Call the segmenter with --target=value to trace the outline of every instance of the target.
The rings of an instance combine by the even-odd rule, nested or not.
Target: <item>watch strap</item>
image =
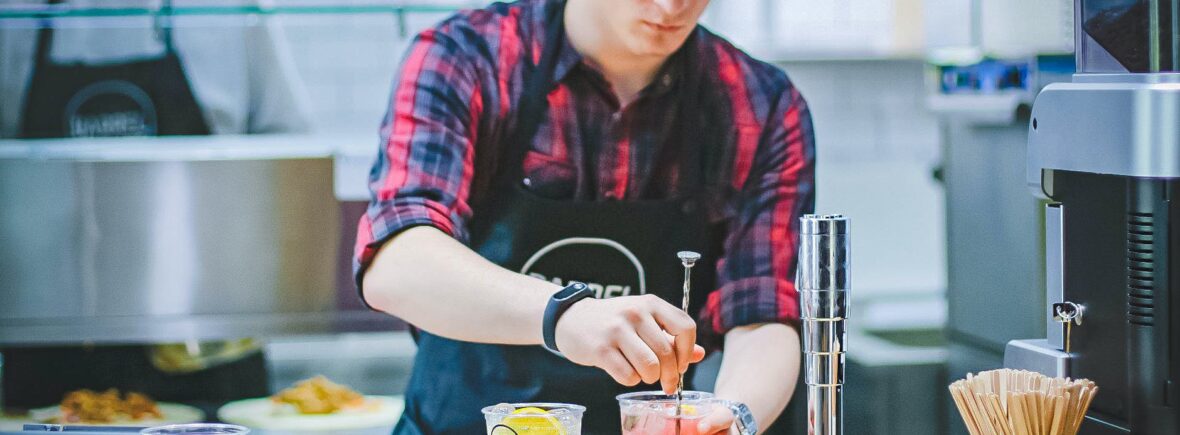
[[[574,303],[593,295],[593,291],[585,283],[574,281],[557,292],[550,298],[545,310],[543,320],[543,344],[546,349],[560,355],[556,344],[555,331],[557,323],[562,314]]]
[[[737,433],[741,435],[756,435],[758,431],[756,422],[754,417],[748,406],[743,403],[734,401],[723,400],[722,402],[732,411],[735,417],[734,423],[737,429]]]

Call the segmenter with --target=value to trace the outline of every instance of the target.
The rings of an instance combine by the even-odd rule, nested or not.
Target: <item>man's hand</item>
[[[735,421],[735,417],[732,411],[726,407],[715,407],[714,410],[702,418],[698,425],[698,432],[702,435],[729,435]]]
[[[559,319],[555,331],[557,346],[564,356],[574,363],[601,368],[609,373],[615,381],[627,386],[633,386],[641,382],[651,384],[659,380],[665,393],[675,393],[680,374],[686,371],[690,363],[699,362],[704,356],[704,349],[696,344],[696,325],[692,318],[678,308],[653,295],[618,297],[604,300],[586,299],[572,305]]]

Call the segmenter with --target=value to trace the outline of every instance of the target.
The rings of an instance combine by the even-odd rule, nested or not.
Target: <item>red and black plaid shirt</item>
[[[545,35],[543,7],[547,0],[525,0],[461,13],[418,35],[403,61],[381,132],[380,152],[370,176],[371,203],[359,226],[355,265],[357,282],[383,242],[411,226],[431,225],[466,243],[473,195],[484,194],[488,184],[475,170],[491,149],[496,151],[515,123],[527,60],[537,61]],[[729,192],[706,206],[726,231],[722,256],[717,263],[717,285],[700,314],[701,334],[719,336],[732,328],[757,323],[798,321],[799,311],[794,283],[799,215],[813,207],[815,149],[811,121],[806,102],[780,69],[754,59],[700,26],[683,50],[697,50],[713,61],[696,66],[722,86],[725,125],[710,126],[722,133],[725,160],[720,168]],[[639,182],[654,173],[674,178],[676,161],[657,161],[656,146],[672,133],[667,115],[676,113],[675,83],[683,78],[683,72],[666,66],[635,102],[622,109],[607,81],[566,43],[554,72],[557,85],[549,94],[548,119],[541,125],[524,166],[533,191],[552,198],[602,201],[639,199],[639,184],[646,184],[644,199],[676,196],[674,181]]]

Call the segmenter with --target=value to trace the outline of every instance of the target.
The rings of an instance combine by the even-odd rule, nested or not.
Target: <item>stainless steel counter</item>
[[[30,344],[52,342],[121,342],[201,339],[300,333],[383,330],[395,326],[395,320],[362,308],[349,277],[354,216],[342,217],[342,205],[333,194],[333,153],[340,138],[301,136],[212,136],[208,137],[80,139],[0,141],[0,344]]]

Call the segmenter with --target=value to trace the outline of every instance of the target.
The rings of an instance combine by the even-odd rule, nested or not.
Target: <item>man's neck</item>
[[[643,89],[653,81],[654,77],[668,57],[664,57],[635,55],[624,46],[623,42],[611,37],[610,33],[604,30],[605,25],[591,5],[594,0],[569,0],[563,16],[567,35],[572,46],[590,63],[600,69],[605,78],[610,84],[622,108],[635,100]]]

